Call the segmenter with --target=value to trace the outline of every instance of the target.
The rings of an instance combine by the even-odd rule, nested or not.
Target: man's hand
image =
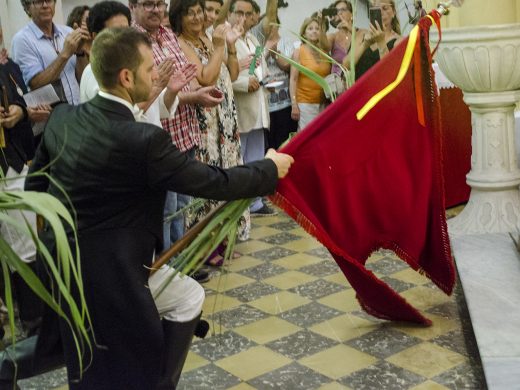
[[[38,122],[47,121],[52,110],[52,107],[48,105],[39,105],[35,107],[29,107],[27,108],[29,120],[32,122]]]
[[[276,166],[278,171],[278,178],[282,178],[286,176],[290,168],[294,161],[293,157],[287,154],[277,152],[273,149],[269,149],[266,154],[264,158],[272,159]]]
[[[17,105],[9,105],[9,113],[6,113],[4,108],[0,106],[0,124],[4,127],[9,129],[14,127],[19,121],[23,119],[23,111],[21,107]]]
[[[87,31],[83,28],[78,28],[71,32],[66,36],[62,51],[62,54],[69,58],[75,53],[76,53],[81,46],[84,41],[90,41],[90,36]]]
[[[199,104],[205,107],[213,107],[218,105],[224,100],[224,96],[218,97],[212,96],[212,92],[215,87],[213,86],[208,86],[206,87],[202,87],[195,91],[196,104]]]
[[[249,54],[249,55],[239,60],[239,67],[240,71],[245,69],[249,69],[251,62],[254,56],[251,54]]]
[[[197,69],[196,65],[191,63],[187,63],[178,71],[174,73],[170,78],[166,87],[166,88],[176,94],[196,76]]]
[[[258,80],[255,76],[250,76],[249,79],[248,92],[253,92],[257,91],[260,87],[260,84]]]
[[[174,65],[174,61],[171,57],[163,61],[159,64],[157,68],[158,76],[154,82],[154,86],[158,91],[162,91],[168,84],[175,71]]]
[[[228,45],[229,46],[233,46],[240,36],[241,37],[244,33],[244,28],[243,26],[245,19],[241,19],[238,23],[234,25],[229,29],[228,30],[226,34],[226,41]]]

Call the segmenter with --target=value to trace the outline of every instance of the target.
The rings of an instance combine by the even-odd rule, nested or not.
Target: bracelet
[[[228,51],[228,55],[232,56],[236,56],[237,54],[237,53],[235,50],[234,52]]]
[[[87,53],[84,51],[80,51],[82,52],[77,52],[75,53],[76,57],[83,57],[87,56]]]

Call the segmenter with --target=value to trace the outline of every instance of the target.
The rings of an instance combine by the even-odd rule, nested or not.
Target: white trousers
[[[317,116],[318,116],[321,111],[323,111],[324,106],[321,104],[302,103],[298,103],[298,107],[300,112],[300,116],[298,130],[299,131],[303,129]]]
[[[161,318],[169,321],[180,322],[187,322],[197,317],[201,312],[205,297],[204,289],[200,284],[190,277],[178,273],[162,293],[155,299],[155,303]],[[164,281],[168,279],[176,270],[166,265],[164,265],[151,276],[148,281],[150,290],[154,297]]]
[[[25,233],[20,231],[13,226],[0,221],[0,234],[6,241],[10,245],[13,250],[24,262],[29,263],[34,261],[36,256],[36,247],[31,236]],[[28,166],[25,165],[20,173],[9,167],[7,172],[5,178],[11,180],[0,181],[0,191],[7,191],[12,192],[24,190],[25,178],[28,172]],[[4,210],[0,212],[6,213],[10,217],[15,220],[21,225],[25,226],[26,222],[30,225],[34,232],[36,232],[36,216],[33,212],[17,210]]]

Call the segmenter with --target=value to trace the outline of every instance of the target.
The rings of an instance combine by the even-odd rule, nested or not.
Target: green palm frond
[[[11,334],[14,338],[15,333],[12,296],[9,270],[17,272],[34,292],[38,296],[67,323],[71,330],[76,347],[80,368],[84,370],[82,357],[87,353],[92,351],[92,347],[88,332],[91,331],[91,322],[83,291],[79,250],[77,243],[71,249],[67,235],[67,231],[72,231],[76,236],[74,220],[63,204],[56,198],[46,193],[23,191],[2,191],[0,195],[0,223],[10,225],[21,237],[32,238],[43,262],[49,271],[52,278],[52,284],[56,287],[56,291],[47,287],[25,262],[18,256],[4,239],[0,236],[0,261],[2,265],[6,291],[6,304],[9,311]],[[27,221],[23,223],[9,216],[4,210],[32,211],[46,220],[55,237],[56,249],[55,258],[37,235]],[[73,295],[73,291],[77,294],[77,298]]]

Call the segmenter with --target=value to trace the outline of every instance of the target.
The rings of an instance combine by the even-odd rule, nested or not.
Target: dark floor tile
[[[251,278],[259,280],[266,279],[270,277],[275,276],[282,274],[288,270],[273,263],[269,262],[265,262],[261,264],[253,267],[247,268],[243,270],[238,272],[243,275]]]
[[[228,372],[212,364],[210,364],[182,374],[177,389],[182,390],[198,390],[209,389],[207,390],[226,389],[237,385],[242,381]]]
[[[417,286],[414,284],[405,282],[388,276],[385,276],[380,279],[383,281],[387,284],[395,291],[399,293],[407,290]]]
[[[227,331],[224,333],[220,333],[215,335],[193,343],[191,347],[191,350],[201,356],[213,362],[218,360],[238,353],[244,351],[257,345],[255,342],[232,331]]]
[[[268,284],[260,282],[249,283],[249,284],[232,289],[225,292],[225,295],[236,298],[242,302],[250,302],[260,298],[264,296],[276,293],[280,291],[280,289]]]
[[[319,277],[323,277],[334,274],[341,271],[339,267],[334,260],[330,259],[331,260],[326,260],[319,263],[314,264],[299,268],[298,270],[307,274]],[[349,286],[348,282],[345,278],[345,286]]]
[[[299,227],[299,226],[295,221],[291,219],[292,220],[287,220],[275,223],[268,225],[269,227],[283,231],[286,231],[295,229]]]
[[[431,340],[431,342],[456,352],[465,356],[469,356],[464,338],[463,331],[459,329],[442,335],[435,338]]]
[[[276,234],[258,239],[258,241],[260,241],[268,243],[272,245],[282,245],[292,241],[298,240],[302,239],[302,236],[297,235],[287,232],[282,232]]]
[[[450,301],[437,306],[435,306],[427,310],[427,312],[433,314],[447,318],[458,318],[459,316],[459,311],[456,302]]]
[[[259,390],[269,389],[290,390],[296,390],[303,389],[307,390],[316,389],[323,385],[332,382],[329,378],[295,362],[291,364],[248,381],[248,384]]]
[[[385,327],[381,327],[360,337],[344,342],[348,345],[361,351],[377,357],[383,359],[388,357],[405,349],[422,342],[422,340],[408,335],[399,331]]]
[[[323,297],[346,289],[347,288],[336,283],[331,282],[321,279],[319,279],[314,281],[303,284],[290,289],[288,291],[292,292],[304,297],[311,299],[316,300]]]
[[[282,313],[278,316],[283,319],[302,327],[309,327],[337,316],[344,314],[337,310],[321,304],[317,302],[312,302],[310,303]]]
[[[407,389],[427,380],[423,377],[385,361],[380,361],[375,364],[365,369],[359,370],[348,376],[339,379],[338,382],[356,390],[368,390],[381,389],[390,390]]]
[[[449,388],[455,390],[467,389],[476,390],[484,390],[487,388],[485,378],[480,364],[473,364],[464,363],[431,379]]]
[[[329,251],[324,247],[320,247],[304,252],[307,254],[318,257],[324,259],[332,259],[332,257]]]
[[[249,305],[245,304],[235,308],[215,313],[209,317],[211,320],[229,329],[245,325],[259,320],[264,318],[269,315]]]
[[[282,247],[274,246],[274,247],[266,249],[251,253],[250,256],[263,260],[274,260],[295,254],[298,252]]]
[[[387,275],[387,276],[405,269],[409,268],[408,264],[402,260],[390,257],[385,257],[375,261],[371,261],[366,263],[366,268],[378,274]]]
[[[291,358],[297,360],[314,354],[338,344],[337,342],[329,338],[317,334],[308,330],[302,330],[300,331],[285,337],[273,341],[266,344],[267,347],[283,355]]]

